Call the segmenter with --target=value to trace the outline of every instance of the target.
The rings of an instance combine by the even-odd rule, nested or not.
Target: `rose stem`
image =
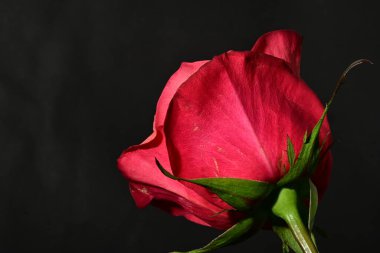
[[[295,189],[287,188],[283,188],[279,193],[278,197],[275,203],[272,208],[273,213],[277,216],[284,220],[290,228],[296,240],[304,253],[319,253],[311,237],[311,233],[305,227],[299,214],[297,206],[298,202],[298,198],[297,193]]]

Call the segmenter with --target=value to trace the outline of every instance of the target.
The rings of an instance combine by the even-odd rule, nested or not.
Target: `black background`
[[[335,141],[333,149],[334,165],[330,186],[319,208],[317,224],[328,232],[329,239],[319,238],[320,252],[379,252],[380,137],[379,74],[380,57],[379,10],[374,1],[249,1],[174,1],[140,2],[95,0],[89,1],[2,1],[0,5],[0,252],[121,252],[166,252],[176,249],[190,249],[201,246],[217,235],[218,231],[191,223],[180,217],[173,217],[155,208],[137,209],[129,193],[128,186],[116,168],[116,159],[123,149],[140,142],[150,134],[156,102],[165,83],[181,62],[208,59],[229,49],[248,50],[261,34],[275,29],[286,28],[295,29],[304,36],[302,68],[302,76],[323,101],[327,99],[339,75],[348,64],[359,58],[370,58],[376,65],[361,66],[350,74],[346,85],[337,98],[329,115]],[[269,232],[262,232],[238,246],[223,249],[218,252],[281,252],[281,242]]]

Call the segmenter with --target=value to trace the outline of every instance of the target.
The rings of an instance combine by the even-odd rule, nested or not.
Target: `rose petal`
[[[186,81],[178,90],[172,101],[165,124],[165,131],[171,165],[174,175],[185,178],[226,177],[251,179],[269,182],[276,182],[284,173],[280,168],[280,158],[286,150],[286,136],[288,135],[294,143],[296,152],[299,152],[305,131],[310,132],[320,117],[324,109],[318,98],[303,81],[297,77],[283,60],[268,55],[258,54],[251,52],[230,52],[215,58]],[[321,140],[325,137],[328,131],[328,124],[324,123],[321,133]],[[193,188],[199,192],[198,187]]]
[[[332,154],[329,150],[325,158],[321,161],[316,170],[314,175],[313,175],[312,179],[318,190],[319,199],[321,199],[325,192],[327,188],[330,179],[333,160]]]
[[[270,55],[281,59],[287,62],[294,72],[298,75],[300,74],[300,64],[301,54],[302,38],[299,34],[294,31],[288,30],[279,30],[264,34],[257,40],[252,50],[255,53],[261,53]]]
[[[209,61],[205,60],[203,61],[199,61],[190,63],[186,62],[183,62],[180,67],[171,77],[168,81],[158,101],[156,109],[155,122],[156,127],[163,125],[169,105],[169,104],[178,88],[182,84],[203,65]]]
[[[171,171],[166,147],[164,137],[162,133],[162,127],[170,101],[177,89],[184,81],[208,61],[201,61],[193,63],[183,63],[180,68],[169,80],[158,102],[154,127],[154,133],[147,138],[142,144],[131,147],[125,151],[123,153],[118,160],[118,166],[123,174],[130,182],[130,189],[137,206],[141,208],[146,206],[152,202],[157,206],[168,211],[174,215],[180,215],[196,223],[216,228],[225,229],[234,224],[234,218],[227,213],[222,213],[216,216],[214,215],[223,210],[218,206],[212,204],[200,195],[179,182],[168,178],[163,175],[156,166],[155,161],[156,156],[166,168]]]
[[[158,129],[162,129],[165,119],[168,110],[169,104],[178,88],[192,75],[201,67],[209,61],[207,60],[191,62],[183,62],[180,67],[170,78],[164,88],[157,103],[156,112],[154,119],[153,128],[153,133],[140,144],[129,147],[124,153],[134,151],[140,149],[147,149],[151,146],[159,145],[153,143],[157,142],[156,137]],[[156,168],[155,162],[153,165],[152,163],[153,168]],[[170,170],[170,166],[168,169]]]
[[[171,202],[174,207],[172,215],[182,215],[195,222],[210,226],[217,228],[225,229],[233,224],[233,220],[227,213],[223,213],[217,217],[212,216],[223,210],[209,202],[199,194],[188,188],[180,182],[165,177],[155,165],[154,158],[157,157],[164,166],[169,167],[169,163],[165,146],[162,141],[156,141],[157,146],[154,145],[154,142],[150,142],[150,146],[147,149],[143,148],[125,151],[118,160],[118,166],[122,173],[130,182],[131,193],[138,207],[144,207],[154,200],[159,205],[160,201]],[[159,133],[155,139],[159,138]]]

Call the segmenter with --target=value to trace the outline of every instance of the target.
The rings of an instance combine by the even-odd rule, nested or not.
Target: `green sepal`
[[[287,150],[288,160],[290,167],[293,167],[294,166],[295,158],[295,154],[294,147],[291,141],[289,135],[287,138]]]
[[[273,230],[279,237],[283,243],[283,248],[284,250],[284,245],[288,247],[297,253],[304,253],[298,244],[292,233],[292,232],[288,227],[284,226],[273,226]]]
[[[312,133],[311,134],[307,143],[306,143],[304,148],[305,150],[304,154],[301,160],[301,165],[299,166],[303,166],[308,169],[309,174],[312,174],[314,171],[318,162],[320,155],[321,149],[319,146],[319,142],[318,140],[320,131],[324,120],[326,116],[330,106],[329,102],[326,106],[324,111],[321,117],[313,129]]]
[[[256,230],[262,226],[264,220],[262,216],[257,217],[250,217],[242,220],[211,241],[211,242],[202,248],[184,252],[176,251],[170,253],[202,253],[209,252],[238,242],[249,237],[249,235],[253,234]]]
[[[182,178],[174,176],[166,170],[162,166],[156,158],[156,163],[158,167],[164,175],[172,179],[184,181],[196,184],[204,187],[208,189],[212,192],[216,194],[224,201],[233,207],[240,211],[247,211],[252,209],[252,204],[253,202],[264,198],[274,189],[275,185],[264,182],[251,180],[247,180],[234,178],[209,178],[187,179]]]
[[[294,166],[291,165],[289,170],[287,174],[278,182],[278,186],[282,186],[292,182],[298,178],[307,170],[308,174],[311,175],[313,174],[318,162],[321,158],[320,157],[321,148],[317,147],[319,146],[318,139],[321,128],[330,106],[332,103],[338,91],[344,82],[349,71],[358,66],[364,63],[374,64],[372,62],[366,59],[360,59],[355,61],[348,66],[342,74],[338,81],[336,86],[328,102],[325,107],[323,114],[314,127],[309,137],[306,132],[301,150],[295,163]],[[289,140],[288,142],[288,155],[292,152],[289,148]]]
[[[319,147],[318,139],[321,127],[329,108],[329,104],[327,104],[323,113],[321,117],[316,124],[311,133],[309,137],[307,133],[305,133],[302,147],[300,153],[294,163],[290,163],[290,167],[288,172],[282,179],[277,182],[277,185],[281,187],[292,182],[296,180],[307,170],[311,174],[316,166],[318,162],[321,150]],[[294,153],[294,148],[288,136],[288,157],[292,158]]]
[[[313,229],[315,217],[317,211],[318,203],[318,192],[316,187],[312,181],[313,180],[309,179],[310,190],[309,203],[309,208],[308,223],[308,227],[309,231],[312,231]]]

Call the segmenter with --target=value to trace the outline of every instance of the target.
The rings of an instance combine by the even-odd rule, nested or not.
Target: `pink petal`
[[[330,151],[328,151],[328,152],[317,168],[314,175],[313,175],[312,179],[318,190],[318,194],[320,199],[321,199],[325,192],[327,188],[330,179],[333,160],[332,155]]]
[[[306,130],[310,132],[320,117],[324,108],[316,96],[309,88],[289,67],[283,60],[268,55],[258,54],[251,52],[230,52],[215,58],[186,81],[178,90],[172,101],[165,124],[165,131],[170,160],[173,171],[177,176],[189,178],[225,177],[250,179],[271,182],[275,182],[285,173],[280,169],[281,158],[286,151],[286,137],[289,136],[295,145],[296,151],[299,152],[304,134]],[[326,122],[322,128],[321,140],[325,137],[329,129]],[[205,192],[194,186],[194,189],[207,197]]]
[[[169,105],[169,104],[178,88],[182,84],[202,66],[209,61],[205,60],[203,61],[199,61],[191,63],[183,62],[180,67],[171,77],[168,81],[158,101],[156,109],[155,122],[156,127],[163,125]]]
[[[161,206],[168,206],[168,202],[173,206],[172,215],[182,215],[194,222],[222,229],[227,228],[233,224],[233,218],[229,217],[228,213],[223,213],[215,217],[214,215],[223,210],[212,204],[196,192],[188,188],[180,182],[168,178],[162,174],[156,166],[154,158],[157,157],[166,168],[170,168],[166,149],[160,131],[155,140],[139,149],[129,150],[125,151],[118,160],[118,166],[122,173],[130,182],[131,193],[138,207],[144,207],[154,200],[159,207],[162,200],[167,204]]]
[[[287,62],[294,72],[298,75],[300,74],[300,65],[301,53],[302,37],[297,33],[293,31],[287,30],[279,30],[264,34],[257,40],[252,50],[255,53],[261,53],[270,55],[281,59]]]
[[[162,133],[162,127],[170,101],[178,88],[184,81],[201,67],[206,61],[191,63],[183,63],[178,71],[169,80],[158,102],[153,134],[148,137],[144,142],[139,145],[133,146],[123,152],[118,161],[118,166],[122,173],[130,182],[130,189],[137,206],[143,208],[152,202],[157,206],[168,211],[174,215],[180,215],[194,222],[204,225],[222,229],[226,229],[233,224],[235,219],[226,212],[216,216],[214,215],[224,209],[209,202],[204,198],[193,190],[188,188],[180,182],[167,178],[160,172],[155,163],[155,157],[158,158],[165,168],[171,171],[164,137]]]

